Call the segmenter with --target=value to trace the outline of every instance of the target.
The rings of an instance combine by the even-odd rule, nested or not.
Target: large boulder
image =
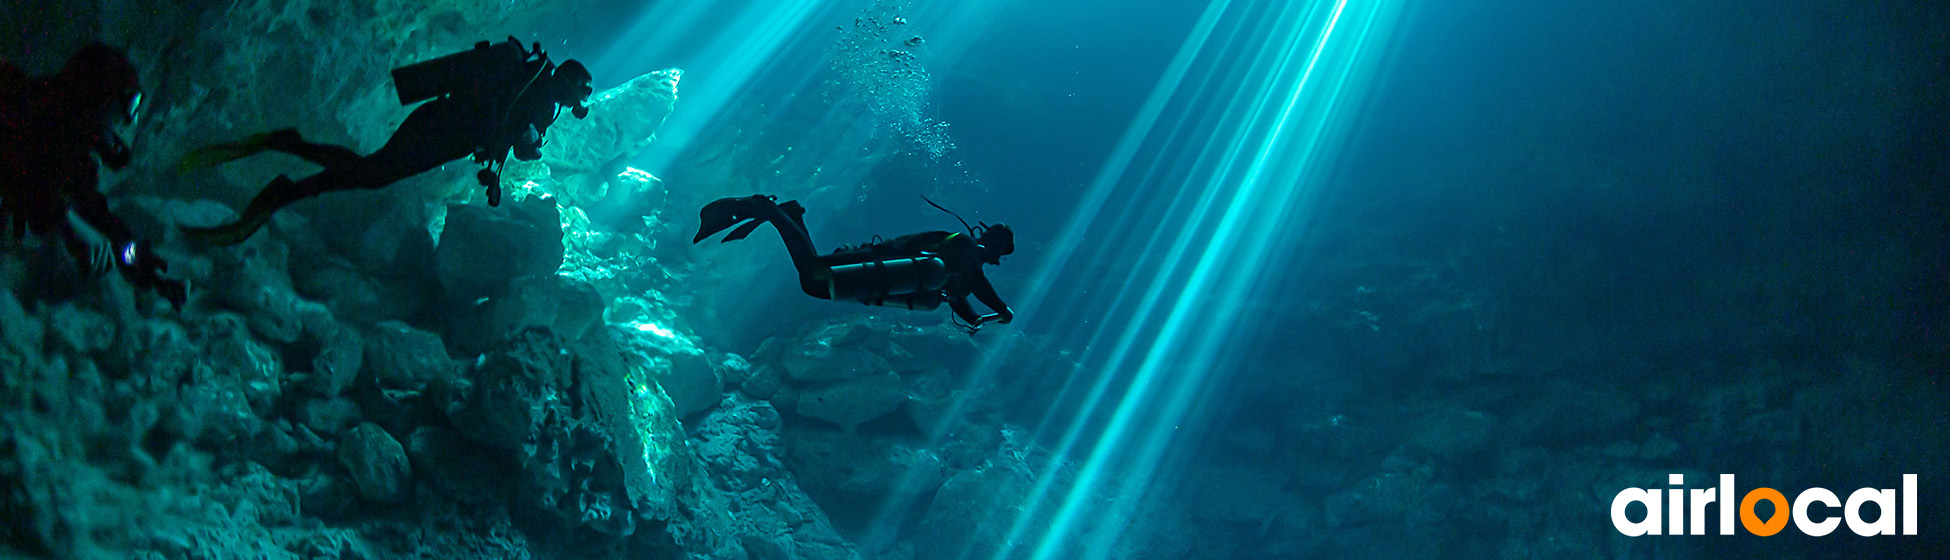
[[[533,196],[529,197],[512,197],[497,208],[470,204],[450,205],[435,252],[436,273],[449,299],[458,302],[470,302],[500,294],[513,279],[525,276],[553,274],[563,261],[564,251],[558,210],[553,198]]]
[[[884,347],[885,333],[864,324],[845,322],[829,325],[786,347],[779,361],[789,381],[800,383],[818,383],[847,380],[892,371],[887,359],[872,350],[876,347]]]
[[[865,438],[824,427],[787,424],[782,433],[784,445],[789,451],[784,458],[787,467],[801,487],[821,505],[838,525],[849,528],[863,527],[873,522],[874,513],[887,503],[903,503],[926,496],[940,486],[943,474],[942,461],[932,450],[885,439]]]
[[[455,302],[459,308],[448,314],[447,340],[462,355],[479,353],[510,332],[532,326],[547,327],[567,338],[583,338],[601,324],[604,302],[600,294],[587,283],[551,273],[519,277],[508,282],[494,294],[470,306]]]
[[[377,324],[366,337],[365,358],[365,369],[381,389],[417,390],[451,375],[457,367],[441,338],[434,333],[417,329],[396,320]]]
[[[546,327],[529,327],[513,332],[483,355],[448,391],[447,415],[466,438],[495,450],[521,473],[513,483],[521,500],[567,524],[618,537],[633,534],[638,518],[667,519],[676,514],[676,494],[690,484],[691,470],[683,451],[683,434],[672,405],[640,362],[635,364],[607,329],[578,341],[567,341]]]
[[[1020,515],[1036,515],[1046,521],[1049,512],[1044,507],[1034,512],[1025,512],[1019,509],[1029,498],[1034,483],[1022,474],[1003,467],[957,472],[942,483],[915,531],[915,560],[950,560],[958,558],[989,558],[999,552],[998,545],[1005,543]],[[1049,528],[1044,522],[1030,525],[1039,528]]]
[[[361,496],[367,500],[384,503],[398,503],[406,498],[411,488],[412,470],[403,446],[381,427],[371,423],[364,423],[347,432],[339,441],[337,457],[340,463],[350,474]]]
[[[877,375],[859,378],[826,387],[805,391],[799,394],[795,410],[798,414],[831,422],[850,433],[861,424],[881,418],[899,410],[908,397],[906,384],[898,374],[888,371]]]

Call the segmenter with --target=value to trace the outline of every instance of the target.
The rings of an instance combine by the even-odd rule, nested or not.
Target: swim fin
[[[296,129],[281,129],[274,131],[255,134],[238,141],[207,146],[191,151],[176,165],[176,171],[180,173],[211,167],[253,155],[272,149],[273,137],[280,135],[296,135]]]
[[[194,242],[208,246],[228,246],[240,243],[247,239],[263,226],[268,223],[273,215],[284,204],[263,204],[267,200],[275,200],[278,196],[286,195],[293,184],[292,180],[285,176],[279,176],[273,180],[236,221],[212,227],[181,227],[185,234]],[[267,193],[271,198],[266,200]]]
[[[211,227],[182,227],[187,237],[196,243],[207,246],[228,246],[240,243],[247,239],[268,222],[269,215],[267,214],[259,218],[241,219],[229,223]]]
[[[750,206],[761,202],[768,204],[772,202],[771,197],[764,195],[755,195],[751,197],[735,197],[721,198],[706,205],[700,212],[700,227],[692,242],[697,243],[710,236],[733,227],[746,220],[754,219],[758,212]],[[749,235],[751,231],[745,231],[743,235]]]
[[[767,222],[763,220],[753,219],[729,233],[721,240],[721,244],[746,238],[760,226]]]

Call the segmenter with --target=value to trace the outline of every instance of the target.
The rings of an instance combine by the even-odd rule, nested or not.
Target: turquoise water
[[[142,86],[125,169],[102,169],[96,188],[138,245],[109,240],[110,272],[89,271],[88,244],[42,228],[5,241],[0,257],[0,556],[12,558],[1173,558],[1912,558],[1941,549],[1950,273],[1946,201],[1950,13],[1928,2],[1433,3],[1404,0],[1163,2],[864,1],[8,2],[0,54],[21,71],[6,89],[8,209],[85,173],[47,163],[106,160],[52,139],[95,130],[27,100],[79,98],[44,81],[90,40],[122,49]],[[340,169],[285,153],[258,134],[284,128],[363,157],[412,127],[389,70],[512,37],[593,75],[586,119],[559,108],[533,160],[495,164],[496,205],[464,150],[410,169],[404,179],[297,200],[237,245],[213,245],[190,231],[238,219],[261,188]],[[923,311],[807,297],[776,219],[739,241],[691,243],[714,200],[757,193],[800,204],[804,230],[820,253],[930,231],[970,234],[1007,222],[1015,251],[980,270],[1014,320],[969,327],[946,306]],[[474,125],[537,117],[503,105],[461,111],[427,136],[481,142]],[[475,68],[454,78],[512,98],[552,87]],[[189,287],[179,305],[140,275],[139,251]],[[83,205],[71,192],[46,216]]]

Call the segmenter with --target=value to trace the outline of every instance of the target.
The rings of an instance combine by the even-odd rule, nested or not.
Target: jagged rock
[[[489,322],[510,329],[530,325],[546,325],[570,338],[582,338],[600,323],[604,301],[591,285],[552,274],[519,278],[511,283],[506,295],[495,299],[490,305]]]
[[[927,495],[942,483],[941,460],[930,451],[889,440],[864,438],[821,427],[810,427],[788,424],[783,433],[783,441],[789,452],[785,456],[787,466],[801,486],[842,526],[853,526],[868,522],[878,508],[890,502],[903,502]]]
[[[155,387],[174,386],[187,376],[201,359],[197,346],[191,341],[188,330],[176,322],[150,318],[128,326],[122,330],[121,339],[117,346],[119,351],[114,354],[118,368],[126,371],[138,386]]]
[[[990,468],[957,472],[942,483],[915,531],[915,560],[949,560],[968,557],[987,558],[995,555],[999,545],[1005,542],[1019,515],[1036,515],[1038,519],[1048,519],[1048,507],[1032,512],[1023,512],[1018,509],[1028,499],[1032,482],[1012,469]],[[1047,523],[1033,523],[1031,527],[1048,527]]]
[[[612,231],[629,234],[646,232],[652,223],[657,221],[663,210],[668,194],[664,181],[641,170],[627,169],[608,178],[605,188],[607,192],[599,201],[588,205],[588,218],[592,224]]]
[[[701,421],[694,437],[694,448],[713,477],[729,490],[742,490],[761,486],[785,474],[779,458],[779,437],[776,431],[780,424],[779,413],[767,403],[735,399],[732,404],[710,415]]]
[[[838,323],[827,327],[786,349],[778,361],[789,380],[802,383],[812,383],[844,380],[893,371],[892,367],[885,358],[871,351],[867,346],[875,335],[867,326],[850,323]]]
[[[949,414],[956,404],[955,393],[955,382],[947,369],[936,369],[910,378],[905,410],[916,426],[928,433],[947,427],[943,423],[950,418]]]
[[[798,414],[831,422],[850,432],[859,425],[896,412],[907,400],[907,388],[900,376],[889,370],[879,375],[855,379],[824,388],[806,391],[800,394],[795,410]]]
[[[588,283],[554,274],[518,277],[497,293],[464,312],[451,314],[447,340],[459,353],[468,354],[481,352],[512,331],[531,326],[544,326],[568,338],[581,338],[599,326],[604,304],[602,297]]]
[[[688,417],[714,407],[723,399],[724,383],[718,369],[701,353],[692,353],[668,355],[669,366],[656,376],[657,382],[672,401],[679,418]]]
[[[243,318],[226,312],[192,324],[192,331],[205,358],[199,361],[194,382],[212,386],[211,391],[238,394],[259,416],[272,417],[279,398],[284,392],[281,358],[271,348],[253,338]]]
[[[553,274],[563,261],[564,250],[557,207],[553,199],[546,197],[528,197],[506,201],[498,208],[469,204],[450,205],[435,253],[436,271],[450,301],[469,302],[499,294],[513,279],[524,276]]]
[[[80,308],[70,302],[58,305],[48,313],[47,323],[59,350],[88,355],[107,348],[115,341],[117,325],[104,315]],[[10,328],[14,328],[14,323],[5,323]]]
[[[25,355],[38,356],[41,352],[47,331],[41,321],[30,316],[10,291],[0,291],[0,325],[4,325],[6,329],[0,329],[0,341],[4,341],[13,351]]]
[[[235,380],[200,379],[188,383],[178,390],[178,395],[159,425],[179,439],[194,442],[209,448],[227,448],[246,440],[266,429],[265,422],[253,414],[251,401]]]
[[[675,406],[658,385],[651,364],[626,351],[617,330],[603,329],[578,342],[579,370],[578,396],[588,414],[588,422],[601,430],[612,446],[613,460],[621,472],[610,474],[617,477],[627,501],[620,501],[642,517],[652,519],[670,519],[679,514],[678,496],[696,482],[690,455],[682,449],[687,443]]]
[[[412,470],[402,445],[381,427],[371,423],[363,423],[345,434],[338,443],[338,461],[350,474],[362,497],[368,500],[385,503],[397,503],[404,500],[411,489]]]
[[[915,327],[903,326],[894,329],[890,336],[890,342],[902,351],[895,354],[907,356],[905,360],[894,362],[892,367],[901,372],[918,372],[944,367],[960,368],[972,361],[979,351],[972,337],[946,327]]]
[[[419,390],[433,382],[443,380],[452,374],[457,366],[448,353],[445,345],[438,335],[395,321],[388,321],[377,324],[366,338],[364,371],[383,389]]]
[[[711,353],[715,358],[713,367],[719,372],[719,376],[726,385],[739,385],[743,383],[751,376],[753,368],[752,364],[740,355],[731,353]]]
[[[321,435],[335,435],[360,419],[360,411],[357,405],[350,400],[342,397],[334,398],[308,400],[299,406],[297,416],[300,423],[315,433]]]
[[[725,382],[721,364],[712,362],[709,353],[693,344],[688,338],[680,336],[660,325],[644,323],[635,326],[613,325],[607,329],[611,338],[622,341],[633,358],[633,363],[641,364],[672,402],[679,417],[688,417],[716,406],[724,397]]]
[[[503,498],[487,495],[488,489],[499,488],[521,479],[521,473],[511,468],[512,462],[495,450],[472,444],[458,431],[444,427],[423,426],[414,430],[403,443],[415,471],[426,484],[466,503],[502,504]]]
[[[584,206],[604,198],[608,180],[623,171],[614,162],[640,152],[651,143],[657,131],[674,108],[681,71],[673,68],[648,73],[592,96],[588,102],[591,111],[586,119],[560,119],[548,131],[549,143],[543,146],[543,161],[561,184],[560,192],[567,204]]]
[[[384,320],[396,320],[409,316],[415,308],[415,293],[394,289],[377,278],[338,258],[330,258],[295,271],[293,275],[295,291],[305,297],[320,301],[334,316],[358,323],[367,323]]]
[[[767,366],[759,366],[738,386],[741,392],[756,399],[769,400],[782,389],[782,382],[778,368]]]
[[[774,557],[826,560],[856,560],[860,557],[833,527],[818,504],[800,488],[793,473],[781,465],[778,428],[782,425],[779,413],[761,401],[733,396],[721,407],[699,419],[693,431],[693,448],[707,479],[697,484],[697,508],[702,511],[725,511],[733,515],[696,515],[673,522],[672,533],[687,535],[729,534],[742,536],[733,542],[693,537],[680,539],[694,555],[713,557],[759,557],[783,553]]]
[[[500,450],[518,452],[534,441],[545,420],[570,418],[565,390],[571,383],[573,358],[553,333],[544,328],[530,328],[512,333],[496,348],[483,355],[454,390],[454,399],[446,405],[447,415],[469,440]]]
[[[309,330],[307,337],[310,343],[317,345],[317,350],[312,359],[311,370],[305,381],[305,387],[326,397],[337,396],[353,385],[363,364],[364,358],[364,345],[362,337],[354,330],[332,322]]]
[[[546,327],[530,327],[515,332],[484,355],[450,391],[455,396],[447,406],[448,416],[467,438],[504,453],[522,474],[519,493],[525,502],[568,523],[618,537],[632,534],[638,517],[664,519],[676,514],[676,492],[688,484],[689,474],[678,451],[683,436],[668,398],[661,393],[644,363],[632,363],[608,329],[569,345]]]
[[[307,515],[329,519],[341,518],[351,512],[358,506],[360,498],[360,490],[355,484],[331,473],[318,472],[300,481],[300,500],[301,512]]]

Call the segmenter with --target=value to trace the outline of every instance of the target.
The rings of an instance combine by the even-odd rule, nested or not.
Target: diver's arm
[[[969,303],[966,296],[959,296],[950,299],[949,304],[952,311],[959,317],[970,325],[979,325],[984,321],[983,316],[977,314]]]
[[[999,323],[1007,324],[1013,320],[1013,312],[995,291],[991,283],[986,279],[985,275],[977,275],[971,293],[986,306],[996,312],[994,317],[988,317],[984,319],[992,319]]]

